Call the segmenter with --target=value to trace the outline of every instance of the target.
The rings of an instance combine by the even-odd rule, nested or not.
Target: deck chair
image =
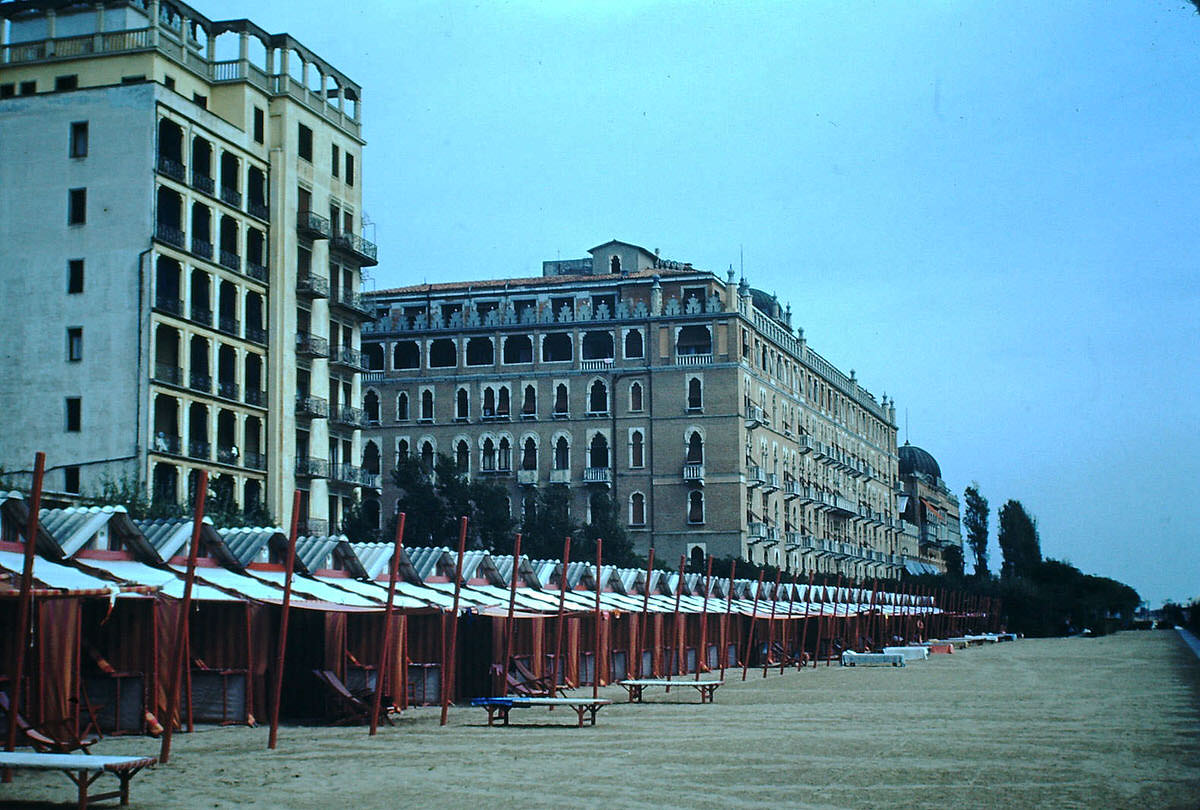
[[[371,695],[360,696],[351,692],[333,670],[313,669],[313,674],[324,687],[328,695],[341,712],[341,716],[335,721],[334,725],[357,723],[369,720],[371,708],[369,702]],[[382,714],[383,719],[391,726],[392,722],[386,710]]]
[[[120,733],[125,731],[140,732],[140,728],[121,729],[121,724],[123,683],[130,682],[133,690],[140,690],[143,673],[130,671],[118,671],[100,652],[93,644],[84,638],[81,646],[95,664],[102,676],[112,681],[113,685],[112,712],[113,727],[109,733]],[[90,732],[93,728],[99,738],[104,736],[101,728],[100,715],[107,706],[94,703],[85,686],[82,682],[80,688],[82,706],[88,712],[89,721],[85,731]],[[145,721],[145,713],[144,701],[140,701],[143,705],[139,706],[138,715]]]
[[[90,755],[89,749],[99,738],[91,736],[82,737],[72,734],[66,739],[58,739],[48,733],[33,726],[17,711],[16,716],[18,733],[21,741],[29,745],[37,752],[65,754],[80,751]],[[5,692],[0,692],[0,720],[6,727],[10,708],[9,694]]]
[[[561,685],[556,688],[550,683],[550,677],[540,678],[534,675],[525,662],[517,658],[511,660],[510,670],[506,675],[509,689],[523,696],[536,697],[554,697],[566,694],[566,687]]]

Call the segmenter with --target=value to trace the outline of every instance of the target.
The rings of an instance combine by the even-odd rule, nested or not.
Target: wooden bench
[[[902,654],[882,653],[858,653],[847,651],[842,654],[841,662],[842,666],[854,667],[859,666],[882,666],[905,667],[905,658]]]
[[[954,651],[954,645],[949,643],[929,643],[928,648],[931,655],[936,654],[952,654]]]
[[[97,755],[24,752],[0,752],[0,767],[15,770],[61,770],[78,786],[78,808],[86,808],[89,803],[119,797],[121,806],[129,804],[129,781],[142,769],[157,763],[157,757],[101,756]],[[119,779],[119,790],[88,796],[89,786],[104,773],[112,773]]]
[[[724,684],[723,680],[689,680],[681,678],[677,680],[661,679],[629,679],[618,681],[617,684],[625,688],[629,695],[629,702],[642,702],[645,688],[663,686],[669,691],[672,686],[685,686],[695,688],[700,694],[702,704],[713,702],[715,690]]]
[[[882,652],[886,654],[898,654],[903,656],[906,661],[925,660],[929,657],[930,652],[927,646],[915,645],[911,646],[888,646],[883,648]]]
[[[602,699],[581,698],[523,697],[511,696],[509,697],[488,697],[472,699],[471,705],[484,707],[488,713],[488,725],[492,726],[498,716],[503,725],[509,725],[509,714],[511,709],[544,706],[551,708],[562,706],[574,710],[578,718],[577,727],[583,727],[585,716],[589,717],[591,725],[595,726],[596,714],[601,707],[612,703],[612,700]]]

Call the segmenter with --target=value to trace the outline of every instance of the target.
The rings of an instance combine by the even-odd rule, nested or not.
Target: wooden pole
[[[602,538],[596,538],[596,570],[595,579],[596,591],[595,596],[593,680],[593,699],[598,699],[598,694],[601,666],[601,580],[602,562]]]
[[[650,588],[650,583],[655,551],[652,546],[649,550],[644,588],[643,605],[639,622],[638,639],[638,673],[640,678],[647,677],[644,668],[644,653],[647,648],[645,636],[648,618],[648,603]],[[653,677],[653,651],[651,651],[651,672],[649,676]]]
[[[272,700],[268,746],[269,751],[275,749],[277,742],[279,715],[280,708],[291,595],[291,589],[296,548],[301,500],[300,490],[296,490],[294,494],[293,505],[285,567],[284,595],[282,604],[276,660],[276,667]]]
[[[442,711],[439,725],[443,726],[447,724],[450,697],[453,691],[455,677],[457,630],[459,619],[458,611],[460,599],[461,585],[461,579],[468,521],[467,516],[461,516],[459,523],[459,541],[455,572],[455,587],[452,611],[450,618],[451,623],[449,648],[447,652],[449,660],[449,666],[443,678]]]
[[[833,634],[837,631],[838,602],[842,579],[842,575],[839,573],[834,592],[833,612],[830,627],[830,636],[829,638],[831,649],[834,636]],[[826,663],[827,667],[831,666],[831,656],[826,656]]]
[[[798,575],[794,572],[789,595],[788,618],[784,623],[782,632],[783,644],[783,653],[780,658],[780,675],[784,673],[788,660],[788,650],[790,638],[789,631],[794,620],[794,605],[797,586]]]
[[[172,663],[171,682],[167,698],[166,716],[159,760],[164,765],[169,761],[175,714],[179,693],[179,681],[187,663],[184,652],[188,647],[190,636],[190,612],[192,591],[195,575],[208,481],[208,471],[201,469],[195,494],[192,533],[188,556],[183,597],[176,635]],[[189,692],[189,712],[193,702]]]
[[[828,591],[828,586],[823,584],[820,606],[817,622],[817,633],[814,650],[814,654],[812,658],[814,669],[818,664],[818,658],[820,653],[825,624],[824,619],[826,602]]]
[[[682,655],[683,651],[683,634],[680,625],[680,604],[686,560],[686,555],[681,554],[679,573],[676,590],[673,614],[674,650],[676,662],[676,674],[682,675],[683,671]],[[667,678],[671,680],[672,674],[668,668]]]
[[[32,589],[33,572],[45,463],[45,453],[36,452],[30,500],[27,521],[23,565],[20,583],[17,622],[19,640],[16,655],[14,678],[11,685],[5,751],[15,751],[17,732],[17,715],[20,710],[21,693],[24,675],[26,652],[30,644],[31,635]],[[3,772],[3,782],[7,783],[12,781],[11,770],[6,768]]]
[[[370,723],[369,736],[375,736],[377,729],[382,693],[384,689],[388,672],[388,665],[391,658],[391,624],[399,562],[401,554],[406,521],[406,512],[399,512],[393,552],[389,565],[389,582],[381,641],[381,652],[376,674],[376,686],[373,696]],[[406,679],[407,673],[403,673]]]
[[[506,629],[505,650],[503,664],[503,696],[507,696],[509,691],[508,673],[513,655],[513,651],[515,630],[514,619],[517,583],[521,553],[522,533],[517,533],[515,537],[513,560],[513,566],[510,578],[510,593]]]
[[[560,578],[560,596],[557,616],[555,642],[555,651],[553,660],[551,690],[554,695],[558,687],[558,677],[560,673],[560,660],[564,618],[565,596],[567,585],[567,570],[569,562],[571,538],[567,536],[564,541],[564,547]]]
[[[721,640],[721,647],[719,651],[720,678],[723,682],[728,656],[728,634],[730,627],[733,596],[737,560],[733,559],[731,563],[727,594],[727,604],[723,626],[720,636]]]
[[[809,606],[811,603],[811,591],[814,573],[810,571],[807,588],[806,588],[804,604],[804,622],[802,630],[797,665],[797,672],[803,666],[806,653],[806,639],[809,621]]]
[[[710,592],[713,559],[712,555],[708,555],[702,606],[700,642],[700,650],[696,670],[696,680],[700,679],[701,670],[710,671],[707,662],[707,605]]]
[[[874,643],[874,634],[873,627],[875,618],[877,603],[877,578],[872,578],[872,586],[869,607],[865,629],[863,651],[868,653]]]
[[[755,590],[749,630],[748,629],[747,637],[743,659],[743,667],[742,680],[745,681],[748,673],[748,662],[755,629],[758,599],[762,584],[764,572],[760,570],[760,573]]]
[[[763,678],[766,678],[768,673],[770,655],[772,651],[774,640],[774,626],[776,614],[776,607],[779,600],[779,589],[781,582],[782,569],[777,569],[777,575],[772,596],[770,616],[768,622],[767,645],[763,663]]]

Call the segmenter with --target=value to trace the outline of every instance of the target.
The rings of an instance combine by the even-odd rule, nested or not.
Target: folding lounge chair
[[[554,697],[561,693],[565,693],[565,687],[553,688],[549,678],[539,678],[534,675],[523,662],[513,658],[511,671],[506,674],[506,679],[510,690],[520,695],[528,697]]]
[[[325,688],[329,696],[333,698],[342,714],[334,724],[358,723],[369,719],[371,708],[368,702],[370,695],[359,696],[351,692],[334,672],[330,670],[314,669],[313,674]],[[385,710],[382,717],[389,725],[393,723]]]
[[[40,753],[51,753],[66,754],[81,750],[86,754],[90,754],[89,747],[99,739],[91,736],[84,738],[72,734],[66,739],[59,739],[48,733],[33,726],[17,711],[16,718],[18,731],[24,742]],[[6,726],[10,706],[9,695],[5,692],[0,692],[0,718]]]

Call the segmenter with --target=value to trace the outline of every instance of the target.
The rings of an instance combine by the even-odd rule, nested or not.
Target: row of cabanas
[[[440,702],[446,661],[454,661],[453,700],[505,690],[508,670],[573,685],[759,663],[764,657],[797,655],[801,643],[812,657],[834,655],[840,647],[864,644],[863,632],[908,637],[918,621],[951,620],[930,595],[795,583],[705,577],[701,574],[592,565],[465,551],[457,584],[458,555],[448,548],[401,548],[384,688],[399,706]],[[192,519],[133,521],[122,507],[40,509],[34,566],[33,647],[22,693],[26,715],[44,727],[67,726],[77,732],[93,726],[107,733],[142,731],[166,720],[168,660],[181,604]],[[200,556],[193,588],[183,698],[174,722],[251,723],[266,716],[283,600],[288,537],[278,527],[219,529],[205,518],[200,528]],[[393,543],[351,543],[343,536],[297,538],[280,712],[286,718],[315,718],[330,712],[329,696],[313,670],[331,673],[352,692],[372,690],[381,661],[384,613]],[[0,657],[4,673],[14,672],[16,613],[14,596],[21,569],[28,511],[19,493],[9,493],[0,500]],[[801,632],[806,618],[824,622],[825,634]],[[457,626],[450,630],[457,595]]]

